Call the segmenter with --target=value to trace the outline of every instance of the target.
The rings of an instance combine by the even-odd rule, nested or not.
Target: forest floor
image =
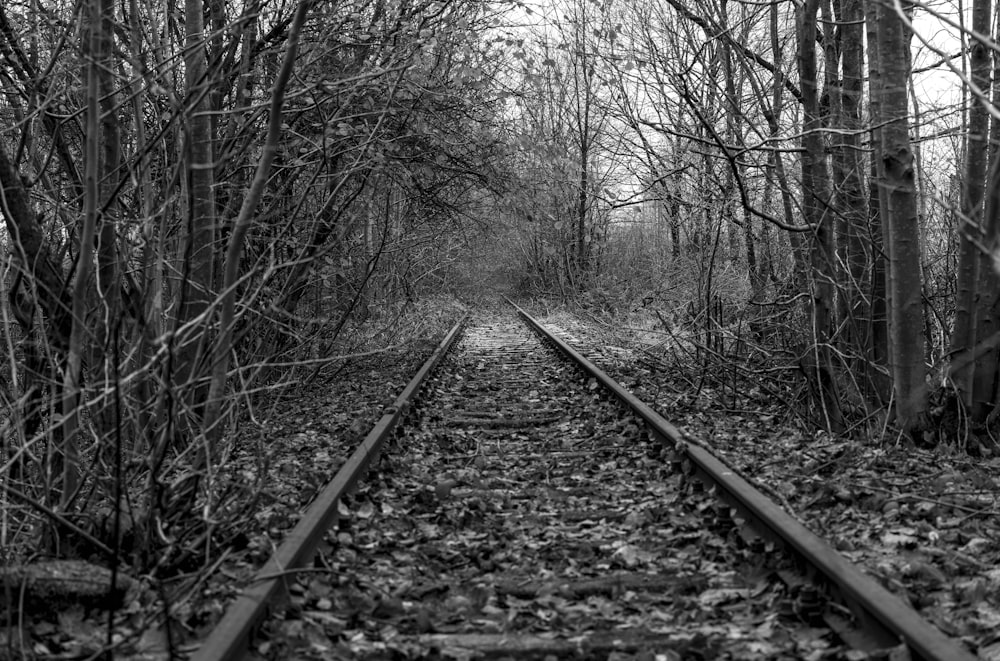
[[[535,305],[540,321],[594,350],[590,358],[688,434],[694,442],[705,444],[789,511],[949,635],[959,637],[983,659],[1000,659],[1000,458],[972,457],[956,448],[919,449],[869,430],[847,439],[816,432],[789,410],[799,384],[788,376],[768,390],[752,382],[731,382],[720,364],[706,372],[675,346],[678,339],[644,316],[608,319]],[[242,522],[247,532],[199,571],[175,577],[130,596],[108,624],[108,613],[73,607],[35,621],[10,621],[0,628],[0,658],[88,658],[112,647],[115,658],[162,659],[173,644],[149,633],[165,607],[158,595],[168,595],[174,640],[181,648],[205,635],[217,621],[229,600],[251,579],[303,508],[339,466],[377,418],[387,399],[399,392],[460,312],[459,306],[440,302],[437,308],[422,308],[402,333],[374,353],[334,364],[269,408],[268,417],[243,427],[245,437],[222,474],[232,480],[263,484],[262,505]],[[281,629],[291,638],[303,634],[294,609],[285,614],[292,624]]]

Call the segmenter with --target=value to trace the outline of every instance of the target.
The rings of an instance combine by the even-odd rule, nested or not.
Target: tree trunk
[[[835,18],[839,24],[842,74],[838,98],[838,127],[844,130],[831,134],[835,176],[838,183],[837,207],[840,218],[838,229],[838,245],[841,255],[841,308],[847,335],[844,339],[852,347],[855,358],[852,363],[857,370],[859,383],[866,401],[880,401],[879,378],[873,369],[875,362],[872,346],[870,292],[874,253],[873,246],[865,242],[869,218],[868,201],[864,192],[863,161],[860,157],[861,147],[859,136],[862,130],[861,105],[864,75],[863,68],[863,14],[860,0],[835,0]]]
[[[101,155],[99,197],[101,208],[99,216],[97,289],[100,300],[101,313],[96,321],[95,346],[93,367],[101,373],[95,378],[106,400],[99,405],[96,419],[101,435],[105,440],[105,457],[111,461],[110,442],[115,425],[115,418],[112,394],[117,382],[117,351],[113,337],[120,332],[118,325],[121,313],[121,271],[117,238],[118,218],[117,189],[122,175],[120,171],[122,149],[117,97],[114,82],[113,33],[115,26],[115,0],[100,0],[100,49],[99,60],[100,64],[99,82],[101,119],[100,124]]]
[[[914,439],[925,426],[928,396],[925,381],[925,347],[921,285],[920,234],[917,211],[913,154],[909,138],[908,103],[906,82],[909,75],[909,35],[902,19],[891,9],[879,7],[877,25],[878,56],[882,77],[878,91],[881,103],[882,125],[880,150],[875,156],[879,173],[879,197],[885,197],[885,219],[889,274],[888,280],[890,351],[894,397],[899,426]]]
[[[822,408],[825,426],[832,432],[842,432],[844,424],[831,357],[832,311],[834,303],[834,278],[832,254],[832,218],[829,212],[829,185],[821,130],[822,122],[817,91],[816,53],[816,24],[819,0],[806,0],[799,11],[799,68],[803,110],[802,165],[802,180],[803,210],[806,221],[814,230],[811,259],[812,321],[813,343],[804,356],[804,366]]]
[[[64,285],[64,277],[51,258],[39,216],[32,209],[29,196],[19,172],[0,140],[0,207],[7,231],[14,268],[19,270],[21,278],[16,278],[11,294],[16,294],[19,279],[27,284],[21,285],[28,299],[23,304],[23,308],[12,300],[16,307],[14,311],[26,333],[30,333],[34,317],[39,316],[43,319],[37,338],[32,338],[29,334],[25,343],[25,368],[33,373],[25,383],[24,412],[26,441],[30,441],[41,425],[43,410],[47,408],[42,393],[42,384],[51,379],[52,399],[58,408],[61,397],[60,385],[54,376],[67,351],[72,330],[71,299]],[[53,427],[50,432],[56,453],[52,472],[58,474],[60,458],[66,451],[62,427]],[[43,350],[44,343],[40,339],[43,334],[48,338],[48,350]],[[42,315],[36,315],[33,310],[36,302],[42,311]],[[24,309],[24,314],[18,314],[17,308]]]
[[[776,67],[772,89],[772,102],[769,109],[764,109],[764,115],[767,122],[771,138],[776,141],[780,139],[781,134],[780,121],[783,106],[784,78],[780,69]],[[788,225],[796,225],[791,190],[787,181],[781,150],[772,152],[773,164],[773,172],[781,197],[784,221]],[[808,270],[804,238],[802,233],[794,232],[788,236],[792,248],[793,266],[793,291],[797,293],[805,288]],[[773,61],[780,62],[782,58],[782,51],[778,26],[778,4],[771,4],[769,16],[769,34]]]
[[[847,235],[844,225],[846,205],[843,194],[844,183],[847,176],[846,167],[842,156],[843,148],[838,144],[844,125],[840,64],[841,54],[841,30],[835,29],[836,23],[831,0],[820,0],[820,12],[823,31],[821,41],[823,49],[823,86],[820,98],[820,112],[825,130],[823,139],[825,151],[830,154],[830,211],[833,215],[830,234],[831,254],[839,256],[832,265],[838,286],[839,294],[836,298],[835,314],[838,319],[847,322],[841,329],[837,339],[841,344],[851,339],[848,303],[851,297],[846,295],[849,284],[849,275],[844,268],[846,251],[843,242]]]
[[[888,216],[887,195],[880,188],[881,169],[878,156],[882,151],[882,98],[880,92],[883,76],[878,39],[878,22],[879,6],[876,2],[869,0],[864,4],[869,75],[869,110],[871,126],[870,137],[872,145],[872,156],[869,181],[868,233],[871,250],[871,314],[870,329],[872,358],[875,365],[885,368],[887,376],[879,376],[882,372],[875,372],[876,391],[882,401],[888,405],[892,390],[889,349],[890,345],[889,330],[888,247],[886,221]]]
[[[680,258],[681,254],[680,221],[679,215],[680,213],[680,205],[676,198],[671,197],[668,209],[671,250],[671,256],[675,261]]]
[[[725,142],[727,146],[740,144],[741,139],[739,132],[739,119],[742,115],[737,92],[737,85],[731,43],[724,40],[720,45],[725,94],[724,106],[726,118]],[[733,155],[726,155],[727,159],[731,160],[731,164],[726,170],[724,183],[726,191],[723,200],[724,216],[728,238],[728,256],[730,263],[735,264],[739,261],[743,253],[740,246],[740,229],[736,218],[735,203],[736,177],[742,177],[742,165],[738,162],[732,163]],[[729,32],[728,0],[723,0],[720,4],[720,22],[723,30]],[[748,264],[749,276],[753,281],[752,265]],[[738,169],[735,173],[734,166]],[[748,249],[752,252],[752,246]]]
[[[186,155],[187,191],[186,236],[183,245],[183,276],[180,285],[179,326],[193,321],[206,312],[213,297],[217,221],[214,191],[214,138],[212,126],[207,60],[207,46],[203,20],[204,4],[202,0],[185,0],[185,81],[189,111],[185,151]],[[192,326],[193,334],[178,338],[181,342],[175,379],[178,386],[188,388],[188,403],[195,412],[200,411],[204,402],[205,384],[197,382],[203,370],[200,366],[211,343],[207,331],[209,324],[207,319]]]
[[[576,244],[575,257],[577,276],[581,278],[588,268],[587,249],[587,214],[589,203],[589,146],[586,135],[582,133],[581,137],[585,141],[581,144],[579,170],[578,194],[576,214]],[[583,131],[590,131],[586,127]]]
[[[996,353],[986,348],[986,355],[979,355],[977,344],[991,334],[995,321],[990,310],[995,282],[988,258],[979,248],[983,239],[981,230],[983,201],[989,146],[987,135],[989,128],[989,113],[987,109],[991,67],[989,47],[974,37],[970,45],[971,81],[978,90],[968,90],[968,128],[962,189],[955,320],[951,338],[951,378],[962,401],[970,411],[974,421],[982,422],[988,413],[993,399],[992,392],[996,371]],[[974,0],[972,8],[972,31],[985,35],[990,31],[991,0]]]
[[[205,446],[211,441],[194,445],[199,434],[208,433],[215,421],[206,417],[206,404],[209,400],[213,365],[217,356],[210,355],[213,347],[209,315],[215,281],[215,240],[219,229],[215,195],[214,124],[212,119],[203,0],[185,0],[185,47],[184,51],[187,122],[184,147],[186,185],[185,236],[181,243],[180,276],[176,283],[179,293],[174,330],[184,328],[186,332],[176,334],[171,404],[176,408],[168,412],[167,428],[172,427],[178,434],[165,434],[152,453],[148,493],[151,503],[157,502],[157,473],[171,442],[184,442],[196,448],[193,469],[173,491],[166,517],[185,516],[194,505],[198,487],[207,462],[214,453],[214,448]],[[147,517],[156,516],[155,507],[147,507]],[[227,352],[228,348],[220,347],[216,351]]]
[[[575,219],[574,243],[571,260],[574,265],[569,274],[576,282],[576,286],[582,286],[584,275],[589,269],[588,217],[591,203],[590,195],[592,150],[595,137],[595,104],[594,91],[595,65],[588,41],[587,31],[590,27],[587,12],[587,3],[579,0],[574,7],[575,20],[573,26],[574,52],[571,56],[574,103],[573,120],[575,124],[578,150],[577,196],[573,215]]]
[[[84,210],[79,249],[73,283],[72,324],[63,381],[61,409],[64,437],[62,452],[62,489],[60,507],[65,510],[75,497],[79,482],[79,469],[78,434],[81,424],[80,413],[84,355],[92,330],[87,323],[95,240],[98,224],[101,169],[101,91],[107,86],[102,79],[110,74],[103,50],[110,42],[101,34],[104,28],[102,0],[91,0],[87,5],[85,11],[87,29],[84,33],[86,42],[83,51],[89,55],[85,60],[86,98],[84,159]]]

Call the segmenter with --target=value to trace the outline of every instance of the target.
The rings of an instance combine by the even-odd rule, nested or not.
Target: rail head
[[[656,439],[692,462],[698,477],[716,487],[719,497],[733,505],[759,532],[779,541],[828,586],[854,614],[860,623],[877,639],[888,645],[903,643],[909,648],[911,658],[929,661],[974,661],[977,657],[924,619],[897,597],[865,575],[826,542],[774,503],[755,487],[734,472],[705,448],[689,441],[681,431],[619,384],[593,363],[547,329],[511,300],[506,300],[534,331],[594,378],[647,423]]]

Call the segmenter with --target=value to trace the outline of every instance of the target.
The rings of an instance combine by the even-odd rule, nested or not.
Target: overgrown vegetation
[[[930,445],[942,442],[975,451],[994,451],[997,365],[992,339],[996,301],[991,253],[995,209],[978,191],[993,186],[990,113],[989,76],[962,88],[939,58],[963,39],[978,58],[993,44],[987,22],[973,35],[947,22],[953,14],[924,7],[902,14],[889,5],[848,0],[762,7],[746,3],[684,3],[669,1],[615,5],[569,1],[515,46],[521,84],[514,96],[512,129],[522,157],[514,165],[529,193],[511,201],[504,247],[514,264],[512,284],[525,294],[549,296],[612,316],[642,309],[661,331],[690,333],[702,367],[725,371],[735,362],[747,369],[797,374],[810,394],[799,409],[820,428],[839,433],[888,415],[887,433]],[[920,26],[942,27],[936,38]],[[933,100],[919,93],[934,88]]]
[[[288,3],[189,0],[181,5],[93,0],[76,3],[15,0],[0,5],[0,211],[4,219],[0,320],[7,359],[0,380],[0,558],[18,564],[34,555],[92,559],[162,578],[208,563],[227,542],[225,467],[241,441],[262,429],[261,414],[322,376],[350,372],[342,357],[384,350],[438,331],[458,315],[457,299],[476,306],[491,292],[550,298],[600,318],[634,323],[669,337],[690,369],[796,382],[795,414],[828,433],[871,431],[985,453],[994,451],[997,390],[995,247],[998,221],[993,9],[975,0],[966,24],[951,11],[854,0],[794,3],[563,0],[535,8],[520,2],[347,0]]]

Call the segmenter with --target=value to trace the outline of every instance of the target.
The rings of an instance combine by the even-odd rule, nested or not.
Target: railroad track
[[[454,329],[300,521],[258,577],[194,654],[195,659],[279,658],[354,659],[478,658],[546,659],[857,658],[893,648],[915,659],[961,660],[974,658],[802,527],[752,487],[571,349],[517,309],[519,315],[479,317]]]

